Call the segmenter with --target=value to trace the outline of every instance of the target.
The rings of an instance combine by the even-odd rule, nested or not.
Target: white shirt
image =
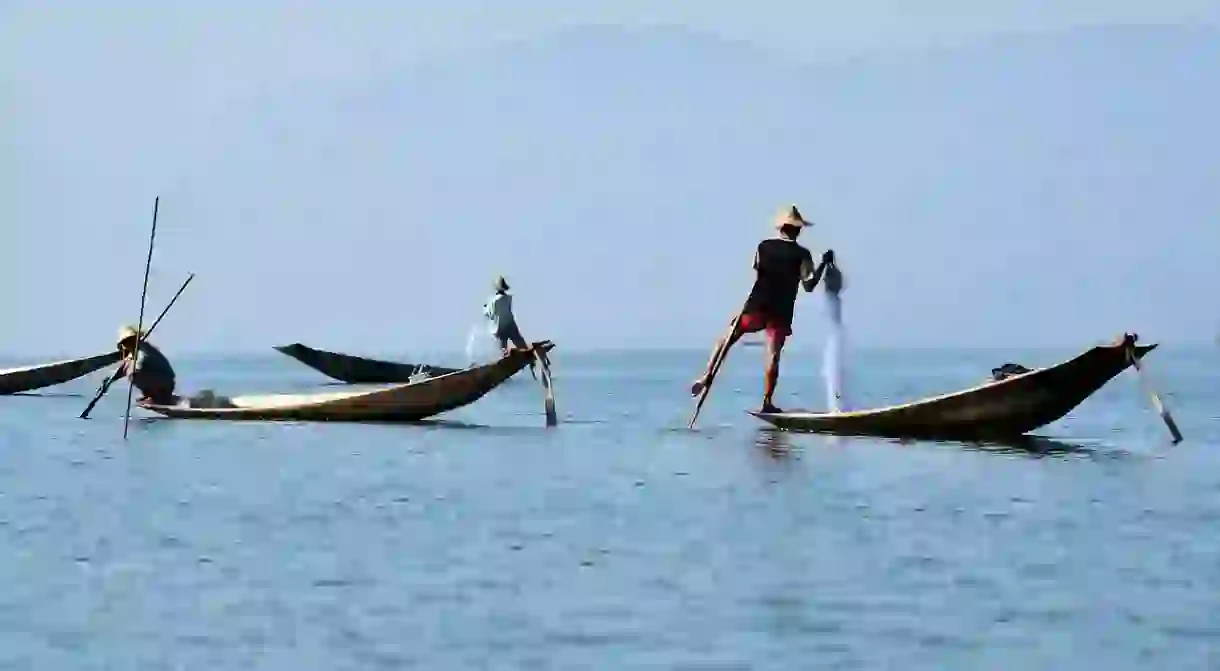
[[[498,333],[503,329],[513,324],[515,320],[512,311],[512,296],[507,293],[496,293],[488,302],[484,308],[484,313],[491,323],[493,331]]]

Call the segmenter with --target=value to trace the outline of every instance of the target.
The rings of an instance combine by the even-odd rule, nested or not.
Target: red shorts
[[[738,330],[743,334],[753,333],[765,330],[769,339],[776,341],[782,341],[792,333],[791,326],[766,315],[755,313],[743,313],[739,321]]]

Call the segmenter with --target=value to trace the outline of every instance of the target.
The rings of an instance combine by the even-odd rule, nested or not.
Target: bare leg
[[[150,377],[138,374],[133,381],[137,389],[142,393],[137,402],[141,404],[172,405],[177,402],[178,398],[174,393],[175,385],[173,381],[155,377]]]
[[[509,334],[513,347],[523,351],[528,351],[530,347],[518,328],[514,325]],[[531,376],[537,380],[536,368],[536,364],[532,358],[529,365]]]
[[[768,338],[767,357],[765,366],[764,385],[764,393],[762,405],[762,412],[782,412],[773,405],[773,397],[778,380],[782,350],[786,341],[786,335],[776,332]]]
[[[712,351],[704,372],[691,386],[691,396],[697,396],[702,392],[707,383],[707,379],[710,375],[713,367],[718,356],[724,348],[723,356],[727,357],[728,351],[743,335],[737,323],[736,317],[730,325],[730,330],[726,332],[724,337],[718,342],[716,347]]]

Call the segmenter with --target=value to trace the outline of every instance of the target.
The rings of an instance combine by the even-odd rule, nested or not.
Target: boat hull
[[[327,376],[341,382],[356,384],[406,383],[410,381],[413,375],[423,372],[433,376],[438,376],[454,372],[460,369],[418,364],[385,361],[315,349],[298,343],[275,347],[274,349]]]
[[[0,395],[8,395],[31,391],[64,383],[90,374],[118,362],[120,356],[117,350],[100,355],[12,369],[0,370]]]
[[[473,403],[533,362],[534,353],[518,350],[490,364],[460,370],[424,380],[369,390],[335,392],[323,394],[253,396],[228,398],[222,407],[191,407],[185,403],[172,406],[141,404],[140,407],[170,418],[242,421],[397,422],[419,421]],[[543,341],[534,346],[545,352],[553,348],[553,343]]]
[[[971,440],[1012,438],[1036,430],[1065,416],[1131,364],[1127,344],[1119,344],[1095,347],[1066,362],[957,392],[890,407],[860,411],[817,413],[811,412],[749,413],[777,428],[792,431],[880,437]],[[1134,346],[1135,357],[1141,358],[1157,346],[1153,344]]]

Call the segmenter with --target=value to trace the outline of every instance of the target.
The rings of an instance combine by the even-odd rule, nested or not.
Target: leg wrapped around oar
[[[712,355],[704,375],[692,385],[691,393],[699,396],[696,406],[689,421],[688,428],[693,428],[717,374],[733,344],[741,337],[740,324],[742,316],[740,312],[731,322],[729,328]]]

